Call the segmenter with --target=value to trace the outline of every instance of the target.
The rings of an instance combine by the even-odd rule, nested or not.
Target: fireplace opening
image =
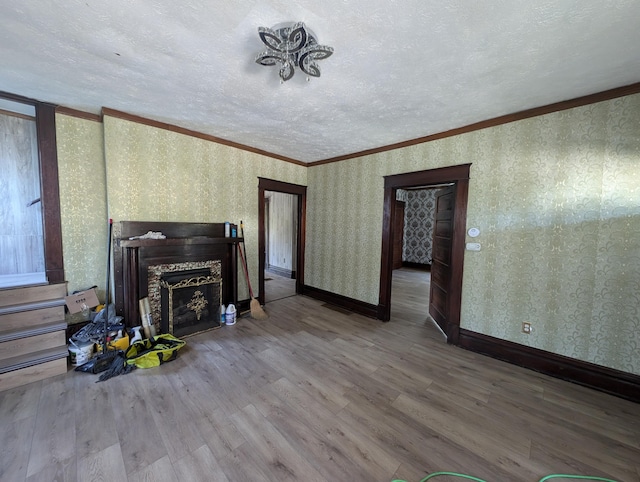
[[[162,273],[159,282],[161,294],[160,313],[160,328],[162,332],[172,334],[178,337],[184,336],[220,327],[220,310],[222,302],[222,279],[213,275],[210,269],[195,269],[182,271]]]

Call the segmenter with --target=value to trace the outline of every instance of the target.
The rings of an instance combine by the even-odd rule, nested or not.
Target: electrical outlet
[[[530,322],[522,322],[522,332],[526,334],[530,334],[532,330]]]

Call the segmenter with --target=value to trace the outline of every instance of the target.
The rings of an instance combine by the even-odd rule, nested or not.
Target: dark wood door
[[[270,198],[265,198],[264,205],[264,221],[265,243],[265,267],[267,270],[270,266]]]
[[[393,262],[392,269],[398,269],[402,267],[403,244],[404,224],[405,202],[396,200],[394,206],[395,211],[394,216],[393,241]]]
[[[451,252],[453,232],[453,222],[455,203],[455,185],[439,190],[436,194],[436,204],[433,236],[430,292],[429,313],[444,333],[448,334],[447,327],[449,315],[448,311],[451,281]]]

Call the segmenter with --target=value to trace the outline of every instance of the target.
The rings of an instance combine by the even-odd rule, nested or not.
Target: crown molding
[[[101,115],[113,117],[157,128],[166,130],[220,144],[261,155],[302,166],[306,166],[306,163],[291,158],[266,151],[217,137],[166,123],[108,108],[103,107]]]
[[[634,94],[640,93],[640,82],[601,92],[522,111],[493,118],[435,134],[401,142],[318,161],[307,163],[308,167],[317,166],[350,159],[362,157],[433,141],[491,127],[497,126],[517,121],[596,103]]]

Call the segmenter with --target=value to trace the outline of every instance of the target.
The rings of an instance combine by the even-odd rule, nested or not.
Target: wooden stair
[[[6,390],[67,372],[66,324],[64,310],[64,298],[66,294],[66,283],[25,287],[0,290],[0,391]]]

